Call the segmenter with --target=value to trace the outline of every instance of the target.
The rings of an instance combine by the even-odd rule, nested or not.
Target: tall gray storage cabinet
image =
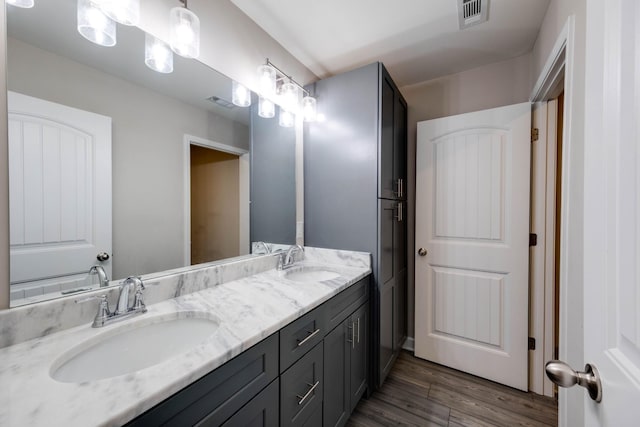
[[[382,384],[393,364],[406,337],[407,262],[406,237],[407,104],[382,63],[375,63],[358,69],[316,82],[307,89],[317,96],[318,110],[326,120],[305,124],[304,134],[305,244],[310,246],[370,252],[373,256],[373,270],[371,308],[371,384],[376,388]]]

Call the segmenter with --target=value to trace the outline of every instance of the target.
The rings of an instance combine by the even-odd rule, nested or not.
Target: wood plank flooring
[[[414,357],[409,352],[402,352],[381,390],[377,391],[368,399],[364,399],[358,404],[347,425],[351,427],[406,426],[449,426],[453,427],[470,426],[557,426],[557,403],[554,399],[520,391],[511,388]]]

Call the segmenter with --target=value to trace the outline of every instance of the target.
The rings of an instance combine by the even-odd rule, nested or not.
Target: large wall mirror
[[[76,0],[40,0],[32,10],[7,6],[7,50],[10,200],[11,306],[68,295],[97,287],[104,271],[110,280],[153,273],[250,254],[251,241],[295,244],[295,130],[278,126],[278,120],[258,118],[255,99],[250,108],[235,107],[231,102],[232,81],[204,64],[174,55],[173,73],[161,74],[145,66],[145,33],[136,27],[117,26],[117,45],[103,48],[84,39],[76,29]]]

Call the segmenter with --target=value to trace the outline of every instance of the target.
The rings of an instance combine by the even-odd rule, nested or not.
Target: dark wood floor
[[[407,352],[402,352],[381,390],[359,403],[347,425],[351,427],[370,426],[482,426],[557,426],[557,403],[554,399],[519,391],[502,385],[416,358]]]

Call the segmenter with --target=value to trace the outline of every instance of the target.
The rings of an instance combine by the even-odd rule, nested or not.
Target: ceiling
[[[411,85],[435,78],[522,55],[532,49],[550,0],[489,0],[488,21],[463,30],[459,30],[457,0],[325,0],[321,2],[310,0],[230,0],[276,40],[295,57],[319,77],[326,77],[376,61],[382,61],[399,86]]]

